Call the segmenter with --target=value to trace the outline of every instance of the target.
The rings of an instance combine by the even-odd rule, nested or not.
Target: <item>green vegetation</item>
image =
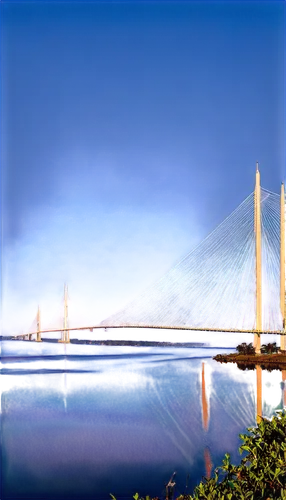
[[[248,344],[244,342],[244,343],[240,344],[236,347],[236,351],[240,354],[247,355],[255,355],[255,350],[252,344],[250,343]],[[262,344],[260,351],[263,354],[273,354],[278,352],[279,351],[279,347],[277,346],[276,342],[272,343]]]
[[[277,346],[276,342],[273,343],[263,344],[260,350],[262,354],[270,354],[277,353],[279,351],[279,347]]]
[[[214,477],[209,479],[203,478],[202,482],[196,487],[192,495],[180,495],[176,500],[258,500],[266,500],[275,499],[286,500],[286,412],[279,412],[270,420],[263,417],[256,428],[248,428],[249,434],[240,434],[243,443],[240,448],[240,452],[247,452],[246,456],[242,459],[240,465],[231,465],[229,453],[225,455],[222,466],[215,470]],[[137,494],[132,497],[136,500],[145,500]],[[167,494],[165,499],[170,500],[174,497]],[[115,496],[111,495],[112,499],[115,500]],[[152,500],[149,496],[146,500]]]
[[[240,354],[246,355],[250,355],[255,354],[255,350],[252,344],[252,343],[247,344],[247,343],[243,342],[245,343],[239,344],[236,348],[237,352]]]
[[[282,370],[286,368],[286,358],[285,353],[279,353],[279,348],[276,342],[269,342],[266,344],[262,344],[261,349],[261,354],[256,354],[252,343],[243,342],[235,347],[237,352],[235,352],[228,354],[217,354],[212,358],[220,363],[231,366],[237,366],[241,368],[253,368],[258,364],[262,366],[262,368],[269,368],[271,369],[276,368]]]

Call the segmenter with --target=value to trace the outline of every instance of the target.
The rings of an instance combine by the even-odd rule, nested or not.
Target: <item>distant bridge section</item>
[[[206,340],[206,334],[199,332],[182,332],[178,330],[153,330],[133,328],[119,328],[111,330],[107,329],[102,331],[90,332],[78,332],[78,337],[89,338],[93,338],[93,339],[102,337],[109,338],[135,339],[158,340],[186,340],[186,336],[192,340]]]

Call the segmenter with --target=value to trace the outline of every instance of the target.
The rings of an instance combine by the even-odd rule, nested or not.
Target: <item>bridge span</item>
[[[91,331],[105,329],[145,329],[250,334],[254,336],[253,342],[256,352],[260,353],[261,334],[280,334],[280,348],[286,351],[286,304],[285,281],[285,192],[283,182],[281,186],[280,196],[260,187],[260,173],[257,163],[254,191],[211,233],[193,250],[156,283],[123,309],[104,320],[100,324],[74,327],[68,322],[68,296],[66,284],[64,291],[64,314],[62,327],[42,329],[39,308],[36,320],[37,326],[31,326],[29,333],[15,335],[14,338],[27,338],[31,341],[35,335],[37,341],[41,341],[42,334],[57,333],[61,335],[60,342],[69,343],[71,331]]]
[[[69,333],[79,333],[85,332],[96,335],[92,338],[100,338],[104,337],[111,338],[150,338],[157,339],[164,338],[172,340],[185,340],[189,331],[197,340],[205,338],[205,333],[251,334],[250,335],[257,334],[286,335],[286,332],[279,330],[262,330],[258,332],[252,329],[234,329],[231,331],[226,328],[217,328],[207,327],[202,330],[193,327],[161,325],[155,328],[153,325],[131,325],[130,326],[104,325],[99,328],[92,326],[80,326],[76,328],[66,328]],[[62,333],[62,329],[55,329],[53,330],[43,330],[39,332],[35,331],[31,332],[19,333],[12,336],[13,339],[21,339],[32,340],[32,336],[39,342],[43,339],[37,339],[37,335],[42,334],[40,335],[51,333]],[[62,343],[70,343],[70,334],[67,342]]]

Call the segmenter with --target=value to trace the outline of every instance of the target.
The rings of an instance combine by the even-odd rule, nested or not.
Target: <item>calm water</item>
[[[225,452],[230,452],[233,462],[241,460],[237,450],[240,441],[237,435],[255,423],[257,375],[255,371],[240,371],[233,364],[221,365],[212,360],[212,356],[223,349],[206,348],[186,349],[139,348],[41,344],[22,342],[2,342],[2,499],[108,499],[111,492],[119,498],[130,498],[135,493],[163,496],[165,484],[176,470],[177,494],[184,493],[187,481],[189,492],[212,467],[220,464]],[[263,415],[270,416],[283,405],[283,388],[281,371],[262,373]]]

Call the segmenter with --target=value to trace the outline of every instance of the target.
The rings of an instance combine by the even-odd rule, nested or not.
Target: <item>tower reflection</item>
[[[286,369],[282,370],[282,391],[283,389],[282,402],[283,408],[285,408],[286,410],[286,370],[284,370]]]
[[[202,415],[203,427],[206,433],[208,430],[210,415],[209,390],[210,378],[210,374],[209,376],[210,369],[208,365],[203,360],[202,362],[201,371],[200,375],[201,381],[201,393]],[[204,456],[206,471],[206,478],[210,480],[212,468],[211,456],[209,450],[206,446],[204,449]]]
[[[209,422],[209,403],[207,397],[206,389],[205,374],[205,364],[203,361],[202,366],[202,417],[203,427],[206,432],[208,430]]]
[[[258,425],[261,421],[263,416],[263,399],[266,399],[269,403],[276,404],[278,403],[281,396],[282,407],[286,410],[286,370],[281,370],[279,374],[265,374],[265,372],[260,365],[256,365],[255,368],[254,382],[255,394],[255,406],[256,422]],[[265,390],[265,379],[270,380],[270,395],[267,387],[267,393]],[[280,385],[280,395],[278,389]]]
[[[204,455],[205,467],[206,477],[208,480],[211,476],[212,469],[213,465],[212,463],[210,451],[208,447],[207,446],[204,450]]]
[[[282,398],[277,401],[277,376],[281,381],[280,374],[275,370],[272,377],[269,373],[265,373],[263,378],[263,368],[259,365],[255,365],[256,376],[255,374],[254,388],[256,393],[256,403],[254,407],[256,423],[259,424],[264,416],[268,416],[270,419],[270,415],[274,413],[275,409],[286,409],[286,369],[281,370],[282,381],[281,385],[282,389]],[[210,400],[207,364],[202,361],[201,370],[201,409],[202,427],[207,440],[210,423]],[[204,450],[205,477],[210,479],[213,467],[210,447],[205,444]],[[274,392],[274,398],[269,399],[269,388],[273,388]],[[263,392],[266,400],[263,404]],[[264,387],[265,391],[263,391],[263,382],[264,380]],[[274,382],[269,382],[270,379]]]
[[[67,411],[67,389],[70,385],[70,377],[66,371],[68,367],[68,362],[66,358],[64,360],[64,370],[62,382],[62,389],[64,392],[64,410]],[[68,351],[68,349],[67,345],[63,345],[62,349],[65,355]]]
[[[257,391],[256,398],[256,418],[258,424],[261,421],[262,417],[262,370],[261,366],[257,365],[256,366],[256,387]]]

